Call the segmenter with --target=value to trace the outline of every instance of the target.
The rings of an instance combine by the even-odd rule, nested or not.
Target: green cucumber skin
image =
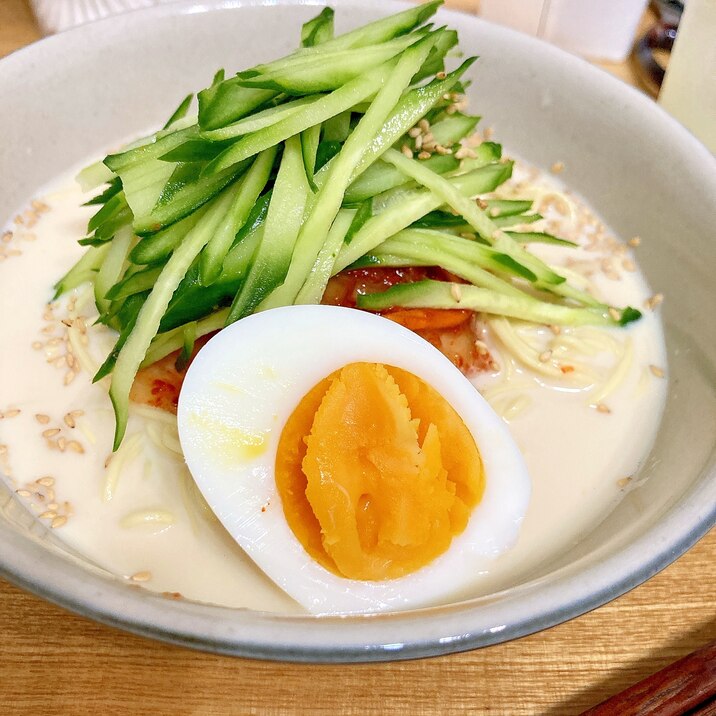
[[[395,61],[390,61],[351,81],[312,104],[276,124],[240,139],[207,165],[204,171],[206,175],[210,176],[225,170],[233,165],[291,137],[346,110],[376,92],[391,73],[395,65]]]
[[[109,393],[115,411],[116,425],[114,444],[115,451],[121,443],[127,426],[129,393],[137,371],[159,327],[173,294],[193,261],[207,242],[233,199],[232,191],[228,190],[217,198],[214,205],[195,226],[168,260],[151,292],[141,308],[134,328],[119,353],[114,367]]]
[[[358,307],[374,311],[384,310],[395,306],[408,307],[451,309],[460,308],[510,317],[548,325],[559,325],[572,326],[585,325],[618,326],[619,322],[611,318],[607,311],[585,308],[575,308],[542,302],[526,295],[519,298],[501,294],[474,286],[426,280],[410,284],[397,285],[381,293],[369,294],[358,297]]]
[[[368,110],[346,141],[339,153],[327,167],[327,173],[299,235],[291,264],[285,281],[275,295],[269,298],[268,306],[293,302],[306,281],[341,206],[345,192],[365,154],[365,147],[381,132],[387,117],[393,112],[416,70],[426,58],[437,37],[432,33],[410,47],[401,55],[393,72],[379,91]]]
[[[285,279],[304,216],[304,209],[308,196],[311,192],[305,173],[300,136],[294,136],[287,141],[273,190],[263,230],[263,236],[248,275],[233,303],[227,320],[227,324],[249,315],[266,296]]]
[[[259,196],[265,188],[274,164],[278,147],[271,147],[258,155],[252,166],[243,178],[235,200],[224,221],[215,234],[211,238],[202,252],[200,260],[200,280],[203,285],[207,286],[214,282],[220,276],[224,260],[236,238],[237,233],[245,224],[248,220]]]
[[[391,236],[405,228],[426,214],[442,205],[443,201],[429,190],[420,189],[412,191],[403,201],[398,201],[389,208],[370,219],[354,237],[350,245],[343,247],[334,267],[334,274],[347,267],[363,255],[373,250]],[[511,175],[512,164],[489,164],[464,175],[460,175],[446,180],[465,196],[475,196],[492,191]]]

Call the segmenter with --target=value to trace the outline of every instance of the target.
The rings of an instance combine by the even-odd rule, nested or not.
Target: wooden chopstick
[[[696,651],[596,706],[584,712],[581,716],[685,716],[709,716],[716,713],[716,641]]]

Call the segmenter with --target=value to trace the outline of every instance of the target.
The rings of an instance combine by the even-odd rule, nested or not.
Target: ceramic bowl
[[[583,61],[533,39],[461,14],[443,11],[437,20],[459,29],[463,49],[482,57],[472,71],[474,105],[512,153],[544,169],[557,159],[565,163],[564,181],[588,200],[619,235],[645,237],[640,259],[649,282],[668,296],[663,309],[669,354],[670,388],[663,424],[638,484],[603,523],[549,564],[536,565],[530,578],[502,592],[458,604],[410,612],[355,618],[286,617],[183,601],[170,602],[145,590],[130,590],[125,583],[75,556],[40,529],[3,487],[0,523],[0,570],[9,580],[76,612],[137,633],[206,650],[260,658],[334,662],[384,660],[434,655],[489,645],[543,629],[602,605],[654,575],[696,542],[716,520],[716,472],[713,465],[716,430],[716,324],[712,314],[716,301],[716,244],[713,240],[716,188],[716,161],[696,139],[644,95]],[[176,2],[108,19],[43,40],[0,61],[0,92],[6,107],[0,115],[0,216],[4,220],[56,175],[161,120],[178,96],[205,85],[217,66],[234,71],[292,50],[300,24],[316,13],[316,8],[286,0]],[[405,7],[398,2],[339,2],[338,27],[344,29]]]

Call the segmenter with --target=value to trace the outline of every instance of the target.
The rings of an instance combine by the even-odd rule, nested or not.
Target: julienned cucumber
[[[639,318],[641,314],[633,308],[627,308],[620,312],[617,317],[611,317],[610,312],[589,308],[577,308],[543,302],[526,295],[519,297],[502,294],[475,286],[456,283],[426,280],[413,283],[397,285],[381,293],[358,296],[358,308],[379,311],[398,306],[406,307],[446,309],[465,309],[546,324],[575,326],[584,325],[620,326]]]
[[[129,393],[138,369],[178,350],[186,362],[197,338],[256,311],[287,304],[320,302],[330,277],[347,268],[438,266],[469,283],[417,282],[359,298],[359,306],[373,311],[394,307],[460,308],[552,324],[624,325],[641,315],[633,309],[614,310],[577,288],[524,247],[534,241],[571,247],[571,243],[543,231],[529,199],[487,196],[511,177],[512,163],[502,158],[501,145],[470,138],[480,118],[460,112],[466,73],[476,58],[467,58],[455,70],[445,70],[445,57],[458,42],[455,31],[425,24],[442,2],[423,4],[336,37],[330,7],[304,25],[297,50],[283,58],[247,69],[230,78],[220,69],[208,87],[198,93],[198,116],[191,113],[192,96],[184,98],[161,130],[140,139],[80,173],[85,189],[108,184],[87,202],[97,208],[80,243],[90,248],[56,286],[57,295],[91,282],[101,322],[119,331],[117,343],[95,377],[111,376],[110,395],[117,418],[115,449],[126,431]]]

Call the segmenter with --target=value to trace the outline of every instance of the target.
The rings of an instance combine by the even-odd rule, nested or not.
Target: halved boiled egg
[[[426,341],[392,321],[357,310],[330,306],[293,306],[255,314],[224,329],[202,348],[187,373],[178,404],[179,435],[188,467],[209,505],[238,544],[281,589],[312,613],[359,613],[414,608],[442,603],[468,591],[489,562],[514,543],[529,500],[530,483],[523,459],[504,423],[454,365]]]

